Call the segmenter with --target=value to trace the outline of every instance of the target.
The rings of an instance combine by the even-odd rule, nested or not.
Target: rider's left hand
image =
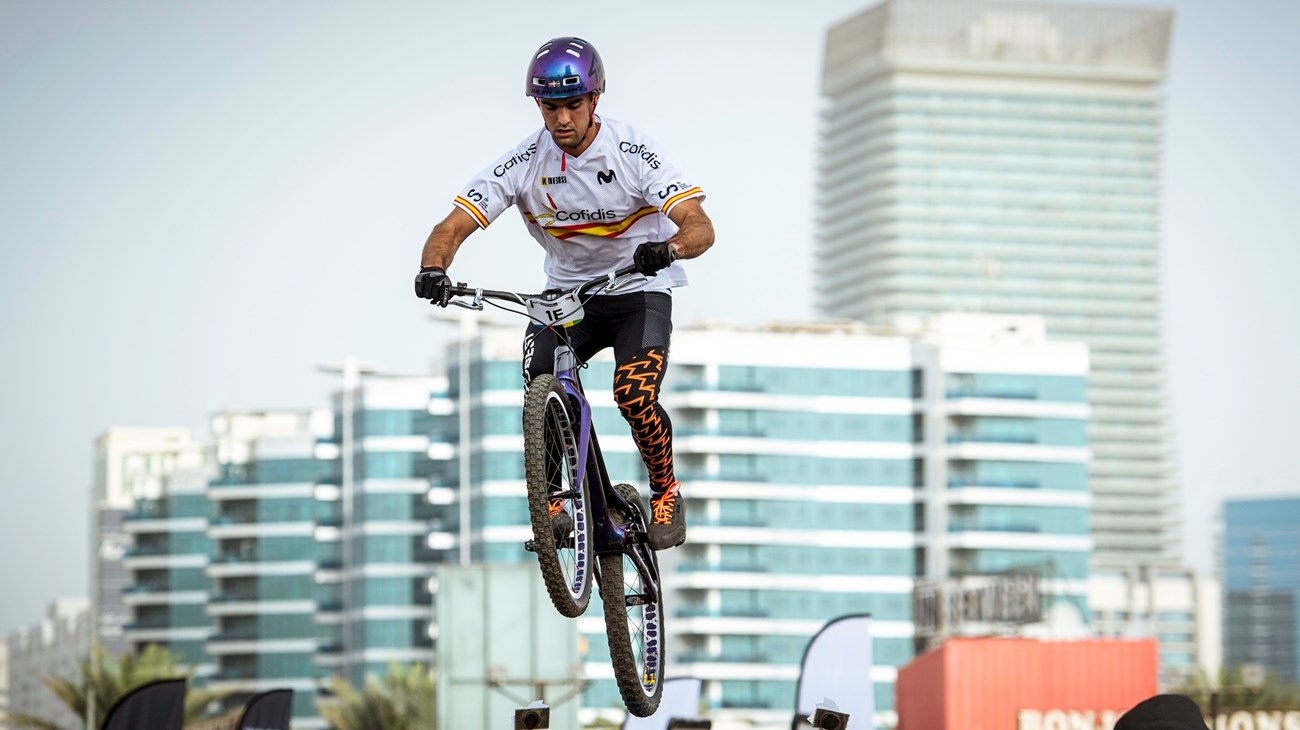
[[[638,272],[646,276],[653,276],[659,271],[667,267],[677,258],[676,252],[668,242],[642,242],[636,249],[633,256],[633,263]]]
[[[446,307],[450,297],[451,281],[445,271],[439,267],[423,267],[415,279],[415,293],[419,297],[433,300],[433,303],[439,306]]]

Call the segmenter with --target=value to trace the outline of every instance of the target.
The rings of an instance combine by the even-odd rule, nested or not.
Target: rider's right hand
[[[452,284],[451,280],[441,267],[423,267],[414,280],[415,292],[418,297],[433,300],[434,304],[445,307],[450,299]]]

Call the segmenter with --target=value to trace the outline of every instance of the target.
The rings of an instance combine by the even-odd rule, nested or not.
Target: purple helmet
[[[530,64],[526,85],[526,95],[534,98],[555,99],[582,95],[591,92],[603,93],[605,86],[603,63],[599,54],[593,46],[580,38],[570,37],[561,37],[550,40],[539,48]]]

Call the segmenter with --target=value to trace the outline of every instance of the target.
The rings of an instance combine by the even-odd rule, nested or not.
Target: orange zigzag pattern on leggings
[[[673,463],[670,421],[657,400],[658,388],[666,367],[666,357],[661,348],[649,348],[643,355],[617,368],[614,377],[614,397],[620,411],[629,424],[634,438],[649,473],[652,490],[660,491],[675,482]]]

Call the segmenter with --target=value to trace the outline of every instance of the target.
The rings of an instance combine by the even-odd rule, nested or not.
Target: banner
[[[185,678],[155,681],[135,688],[122,697],[109,709],[101,730],[181,730],[184,720],[184,704],[186,685]]]
[[[848,726],[854,730],[871,730],[874,726],[874,687],[871,680],[872,656],[871,617],[866,614],[839,617],[826,624],[810,641],[805,651],[796,691],[795,717],[791,727],[807,727],[806,718],[812,715],[817,705],[828,699],[834,702],[839,711],[849,715]]]
[[[659,707],[653,715],[644,718],[629,715],[622,726],[622,730],[666,730],[670,721],[676,719],[694,719],[700,716],[700,700],[702,680],[695,678],[673,678],[665,681]]]
[[[246,704],[244,711],[237,726],[237,730],[289,730],[292,711],[293,689],[274,689],[254,695]]]

